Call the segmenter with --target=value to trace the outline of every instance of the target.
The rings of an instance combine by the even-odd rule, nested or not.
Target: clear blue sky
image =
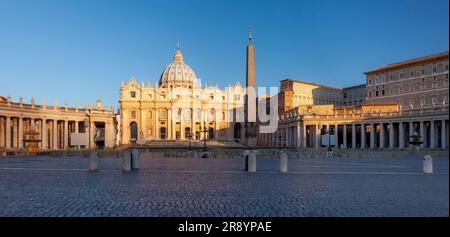
[[[252,26],[254,38],[256,62],[256,78],[258,86],[278,86],[280,80],[288,77],[340,87],[364,83],[363,71],[389,63],[440,52],[448,51],[449,37],[449,0],[328,0],[286,1],[182,0],[172,1],[58,0],[8,1],[0,0],[0,95],[11,95],[14,101],[22,95],[27,103],[32,95],[40,105],[44,98],[51,105],[56,99],[61,105],[67,100],[71,106],[77,102],[82,106],[88,101],[93,104],[99,96],[106,105],[112,105],[117,109],[120,80],[127,81],[133,74],[140,81],[157,82],[164,67],[171,62],[176,43],[180,42],[185,62],[191,66],[202,81],[211,84],[217,84],[222,88],[237,81],[245,82],[245,53],[248,25]]]

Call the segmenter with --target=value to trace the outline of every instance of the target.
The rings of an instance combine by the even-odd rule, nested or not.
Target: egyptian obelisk
[[[247,93],[245,97],[245,106],[244,110],[245,120],[245,137],[244,146],[250,149],[256,148],[256,103],[255,80],[255,73],[254,52],[254,48],[252,44],[252,34],[250,30],[249,35],[249,41],[247,47],[246,77],[246,87]]]

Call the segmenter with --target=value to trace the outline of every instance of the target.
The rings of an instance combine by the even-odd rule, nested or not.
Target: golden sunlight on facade
[[[219,141],[223,143],[242,143],[244,132],[242,122],[236,122],[236,115],[243,109],[244,103],[245,88],[241,86],[239,82],[222,90],[215,86],[201,85],[194,71],[184,62],[182,52],[178,48],[173,58],[173,62],[164,69],[157,84],[153,87],[149,84],[139,83],[133,77],[126,83],[122,83],[120,89],[120,103],[119,107],[120,117],[120,144],[127,144],[133,143],[146,144],[157,141],[186,141],[190,139],[195,141],[205,139]]]

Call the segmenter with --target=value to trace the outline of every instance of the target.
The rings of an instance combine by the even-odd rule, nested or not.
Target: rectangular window
[[[165,120],[167,116],[166,111],[167,110],[160,110],[159,113],[159,119],[161,120]]]

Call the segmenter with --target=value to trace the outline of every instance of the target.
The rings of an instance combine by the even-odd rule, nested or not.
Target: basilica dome
[[[167,88],[178,87],[190,88],[194,88],[198,86],[198,81],[196,76],[193,70],[189,66],[184,63],[182,54],[179,48],[178,48],[173,58],[173,63],[170,64],[165,68],[160,77],[159,86]]]

